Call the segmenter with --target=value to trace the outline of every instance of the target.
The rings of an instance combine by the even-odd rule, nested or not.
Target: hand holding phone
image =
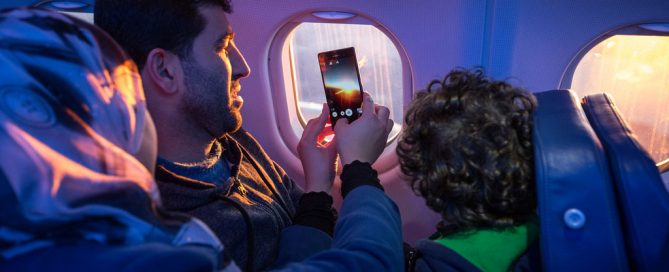
[[[318,53],[319,62],[326,98],[329,109],[330,119],[333,127],[339,119],[346,118],[349,123],[357,119],[362,112],[362,94],[363,90],[361,84],[355,51],[353,47]]]
[[[302,163],[305,180],[305,192],[325,192],[330,194],[335,175],[337,153],[335,144],[331,142],[324,145],[319,143],[319,137],[325,130],[331,131],[330,127],[326,127],[326,123],[328,119],[328,107],[324,104],[320,115],[310,120],[307,124],[297,147],[300,160]]]
[[[356,160],[373,164],[378,158],[384,150],[390,132],[393,126],[393,121],[389,118],[390,112],[387,107],[374,104],[369,94],[365,93],[363,103],[362,101],[363,112],[359,119],[352,123],[348,123],[344,120],[340,120],[334,130],[336,142],[335,142],[342,165],[349,164]]]

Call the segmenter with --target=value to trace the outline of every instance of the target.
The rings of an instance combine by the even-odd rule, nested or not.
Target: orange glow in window
[[[574,73],[571,88],[581,96],[604,92],[611,94],[618,109],[640,142],[651,155],[656,162],[669,158],[669,37],[662,36],[616,35],[601,42],[590,50],[580,61]]]

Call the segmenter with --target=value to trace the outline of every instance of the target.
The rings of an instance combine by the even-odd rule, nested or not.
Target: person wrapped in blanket
[[[189,216],[165,212],[151,171],[156,161],[155,127],[147,110],[140,76],[134,63],[108,35],[93,25],[60,13],[36,9],[0,10],[0,148],[3,152],[0,161],[0,271],[235,271],[240,270],[227,255],[216,235],[200,221]],[[284,248],[275,267],[284,270],[402,270],[401,231],[398,209],[386,195],[369,163],[354,162],[345,166],[344,173],[351,182],[344,184],[346,196],[337,224],[331,248],[312,256],[291,253],[302,242],[291,240],[302,226],[288,227],[281,239]],[[356,124],[344,124],[342,128],[355,129]],[[374,118],[373,110],[367,118]]]

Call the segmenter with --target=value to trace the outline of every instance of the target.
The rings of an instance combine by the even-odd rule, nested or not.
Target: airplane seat
[[[629,270],[612,182],[603,148],[587,119],[575,95],[570,90],[553,90],[535,94],[538,104],[533,119],[533,142],[535,154],[536,186],[538,201],[538,211],[540,222],[540,251],[542,269],[548,271],[625,271]]]
[[[669,271],[669,194],[665,188],[659,171],[654,161],[640,144],[617,110],[611,97],[606,94],[587,95],[583,100],[583,107],[591,125],[599,137],[605,149],[615,188],[623,226],[626,247],[633,270],[640,271]]]

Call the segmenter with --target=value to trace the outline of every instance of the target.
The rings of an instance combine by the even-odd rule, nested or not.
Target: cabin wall
[[[280,1],[258,0],[233,1],[234,11],[230,16],[236,35],[236,42],[252,70],[251,77],[242,81],[242,95],[245,99],[244,116],[244,127],[255,135],[273,159],[283,166],[289,175],[303,185],[301,165],[290,146],[283,141],[277,123],[277,111],[274,106],[272,93],[285,91],[272,88],[269,73],[270,46],[276,33],[292,18],[314,11],[350,11],[376,20],[397,38],[409,59],[413,90],[421,90],[430,80],[442,78],[452,68],[482,66],[495,78],[507,79],[534,92],[558,88],[563,74],[576,54],[591,41],[606,32],[624,25],[652,21],[669,21],[669,1],[660,0],[652,1],[590,1],[572,0],[568,1],[462,0],[424,0],[420,1],[378,0],[356,1],[352,0],[320,1],[288,0]],[[412,242],[431,233],[439,216],[427,209],[422,199],[415,197],[402,178],[395,158],[392,169],[381,174],[381,178],[389,194],[399,205],[402,215],[406,241]],[[395,156],[390,149],[384,156]]]
[[[490,20],[490,42],[484,56],[484,63],[491,75],[500,78],[514,77],[523,86],[535,92],[558,88],[561,82],[561,77],[576,54],[593,40],[603,34],[618,27],[647,22],[669,22],[669,1],[664,0],[644,1],[611,0],[587,1],[574,0],[564,1],[537,1],[491,0],[488,20]]]
[[[409,58],[414,90],[423,89],[430,80],[440,78],[454,67],[484,66],[492,76],[501,79],[509,78],[515,83],[534,91],[542,91],[559,87],[563,74],[576,54],[592,40],[608,31],[621,26],[648,21],[669,21],[669,1],[658,0],[652,1],[526,1],[504,0],[475,1],[465,0],[456,1],[428,0],[421,1],[379,0],[356,1],[350,0],[324,1],[307,1],[291,0],[279,1],[258,0],[254,1],[233,1],[234,11],[230,19],[237,34],[236,43],[244,54],[252,70],[251,77],[242,81],[242,94],[245,98],[244,127],[255,134],[271,155],[284,165],[293,176],[301,176],[300,165],[279,135],[275,112],[271,93],[284,90],[272,90],[268,68],[269,49],[275,34],[289,19],[312,11],[333,10],[357,12],[376,20],[396,36]]]

